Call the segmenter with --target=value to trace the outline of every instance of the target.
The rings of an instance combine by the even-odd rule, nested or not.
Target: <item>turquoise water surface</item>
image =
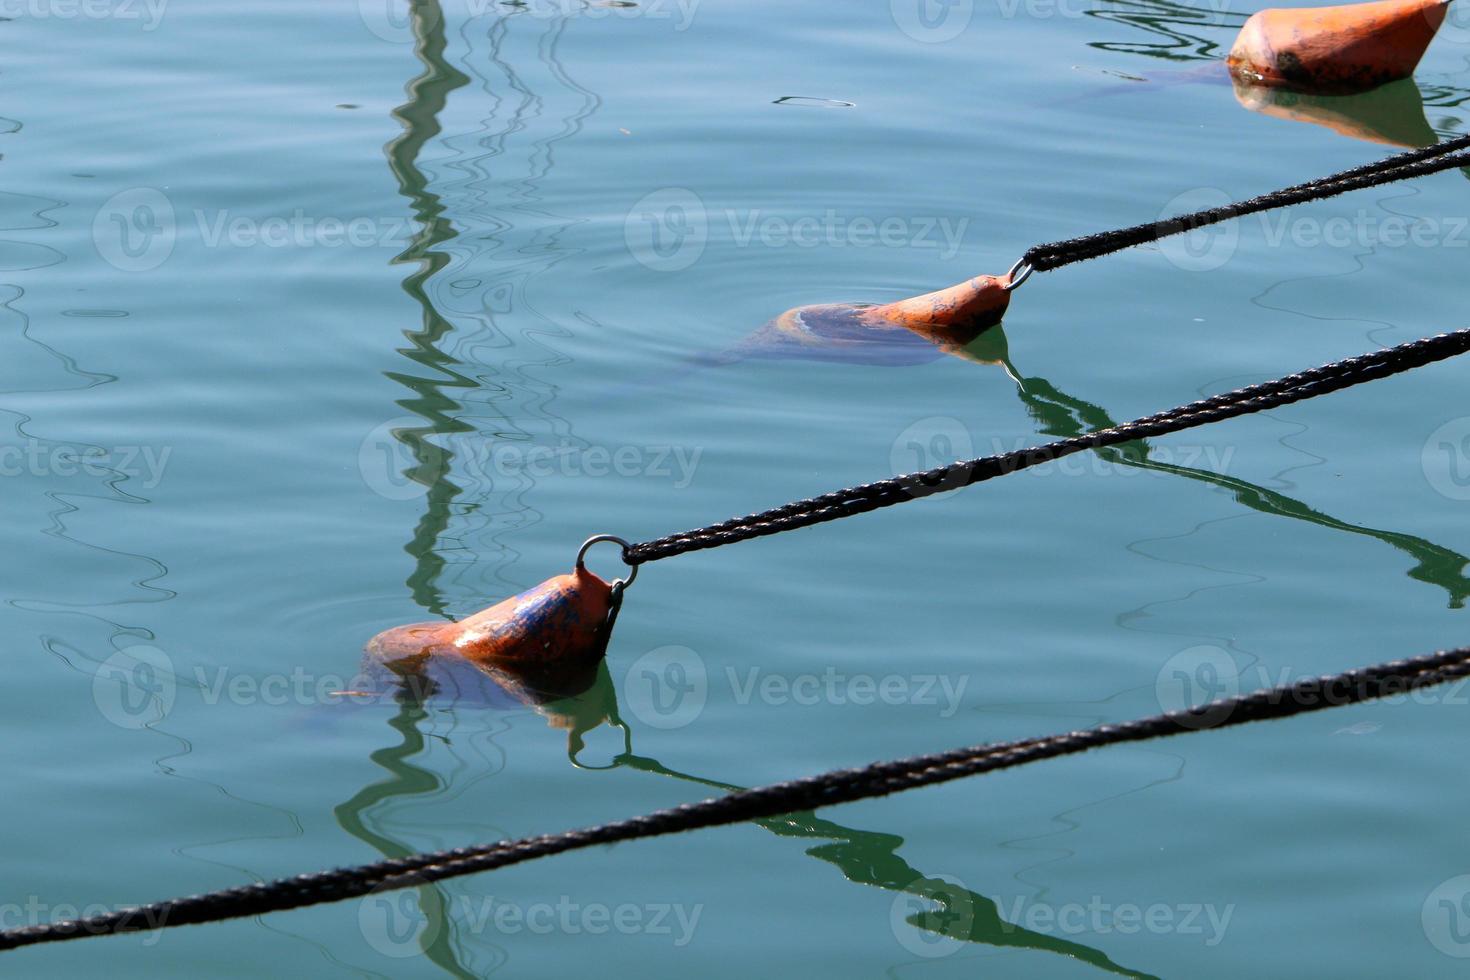
[[[1008,267],[1031,244],[1144,221],[1293,183],[1467,128],[1470,20],[1453,14],[1413,82],[1355,99],[1262,108],[1233,90],[1216,62],[1257,0],[973,0],[526,2],[18,0],[3,7],[0,236],[4,597],[7,870],[0,909],[6,927],[413,852],[577,827],[840,766],[1134,718],[1213,696],[1470,642],[1470,362],[1452,362],[1268,414],[1049,466],[879,514],[647,566],[629,593],[600,684],[576,706],[355,704],[344,700],[368,637],[399,622],[463,616],[568,568],[580,540],[599,531],[642,540],[842,486],[1068,435],[1334,359],[1464,326],[1470,183],[1456,170],[1036,276],[1017,295],[1003,327],[950,354],[917,342],[863,354],[749,339],[779,312],[804,303],[890,300]],[[574,854],[412,891],[212,926],[24,949],[0,963],[14,976],[1013,977],[1462,976],[1470,953],[1468,686],[1278,723],[1126,747],[842,808]]]

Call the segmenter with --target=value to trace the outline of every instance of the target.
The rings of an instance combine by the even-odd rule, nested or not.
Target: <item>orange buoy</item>
[[[1009,302],[1009,276],[980,276],[948,288],[901,301],[873,306],[841,303],[808,305],[788,310],[770,322],[733,353],[738,356],[752,356],[766,352],[809,353],[815,357],[838,360],[848,359],[871,363],[918,363],[932,358],[935,350],[969,359],[966,346],[1002,319]]]
[[[1306,9],[1267,9],[1250,16],[1226,59],[1232,72],[1261,84],[1286,86],[1313,91],[1360,91],[1411,76],[1443,21],[1450,0],[1379,0],[1367,3]]]
[[[545,696],[579,694],[592,682],[605,653],[621,591],[579,564],[571,574],[559,575],[526,592],[510,598],[458,622],[418,623],[390,629],[374,637],[367,646],[368,657],[404,679],[423,675],[432,658],[455,658],[473,665],[522,700],[543,700]]]
[[[863,309],[859,317],[872,324],[895,324],[932,339],[952,340],[965,335],[973,336],[979,331],[1000,321],[1009,306],[1009,276],[984,276],[976,277],[951,287],[904,300]]]

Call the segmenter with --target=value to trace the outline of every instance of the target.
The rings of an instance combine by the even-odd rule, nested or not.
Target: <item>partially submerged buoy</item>
[[[1232,72],[1260,84],[1285,86],[1310,91],[1361,91],[1411,76],[1443,21],[1450,0],[1380,0],[1376,2],[1305,9],[1267,9],[1250,16],[1226,59]]]
[[[1008,277],[979,276],[945,289],[882,305],[818,304],[792,308],[771,321],[733,353],[737,356],[756,356],[769,352],[798,355],[805,352],[822,359],[887,364],[923,363],[932,359],[934,350],[972,360],[967,347],[986,330],[1000,322],[1009,304]]]
[[[468,662],[524,703],[539,704],[551,698],[581,693],[591,684],[604,657],[622,585],[611,585],[579,564],[572,573],[558,576],[458,622],[426,622],[397,627],[378,634],[367,645],[368,658],[386,667],[407,683],[429,675],[429,662],[439,657]]]

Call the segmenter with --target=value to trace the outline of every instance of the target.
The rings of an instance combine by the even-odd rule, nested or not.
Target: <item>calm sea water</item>
[[[396,623],[465,614],[568,568],[580,539],[599,531],[642,539],[848,484],[1096,427],[1325,361],[1462,325],[1470,186],[1457,171],[1033,278],[1003,325],[958,357],[918,345],[855,360],[746,342],[779,311],[809,302],[889,300],[1009,266],[1027,246],[1247,195],[1383,156],[1388,146],[1463,131],[1470,88],[1470,21],[1452,19],[1411,85],[1363,99],[1289,108],[1333,127],[1244,108],[1214,64],[1253,5],[1138,0],[584,3],[19,0],[5,6],[0,224],[3,606],[7,859],[0,908],[6,926],[416,851],[569,828],[839,766],[1134,717],[1218,694],[1467,642],[1470,363],[1455,363],[1144,447],[1054,466],[877,515],[649,566],[629,595],[601,685],[580,705],[549,709],[340,704],[368,636]],[[1470,688],[1420,699],[1121,749],[830,811],[568,856],[425,889],[229,924],[19,951],[3,963],[18,976],[396,976],[1234,977],[1269,964],[1343,977],[1458,977],[1470,952],[1470,787],[1463,770]]]

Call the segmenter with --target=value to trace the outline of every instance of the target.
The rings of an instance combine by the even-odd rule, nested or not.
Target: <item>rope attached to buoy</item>
[[[1226,698],[1186,710],[1160,714],[1128,722],[1010,742],[975,746],[848,769],[756,788],[578,830],[415,855],[149,904],[91,917],[0,930],[0,950],[94,936],[156,930],[260,915],[423,885],[591,847],[732,824],[882,796],[1116,745],[1204,730],[1216,730],[1398,696],[1470,676],[1470,647],[1407,660],[1400,660]]]
[[[1152,438],[1283,406],[1417,368],[1470,351],[1470,328],[1332,363],[1087,434],[1017,451],[957,462],[922,472],[835,491],[754,514],[624,547],[623,560],[631,566],[832,521],[971,485],[1088,450]]]
[[[1044,272],[1231,219],[1311,201],[1329,198],[1353,191],[1428,175],[1470,164],[1470,144],[1470,136],[1464,136],[1425,148],[1409,151],[1365,165],[1238,202],[1134,226],[1036,246],[1028,250],[1011,270],[1011,289],[1018,286],[1035,271]]]

